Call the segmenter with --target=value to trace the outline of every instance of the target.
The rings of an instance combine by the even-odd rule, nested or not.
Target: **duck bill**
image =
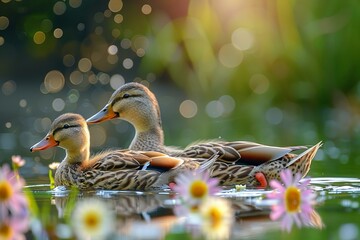
[[[31,147],[30,150],[31,152],[44,150],[53,147],[58,146],[58,142],[56,141],[52,135],[47,135],[46,137]]]
[[[94,115],[86,120],[87,123],[89,124],[98,123],[113,119],[118,117],[118,114],[114,112],[109,104],[104,107],[104,108]]]

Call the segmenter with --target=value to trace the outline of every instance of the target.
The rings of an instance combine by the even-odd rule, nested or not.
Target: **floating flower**
[[[230,231],[233,220],[233,214],[230,203],[225,199],[212,197],[205,201],[204,203],[200,205],[199,212],[202,220],[201,225],[202,232],[206,238],[210,240],[212,239],[216,240],[221,239],[229,239]]]
[[[276,220],[282,217],[282,228],[287,230],[289,232],[294,222],[299,228],[303,225],[308,225],[311,221],[311,215],[313,211],[313,207],[315,195],[311,190],[307,188],[309,183],[310,183],[310,179],[306,180],[301,183],[299,181],[301,178],[301,174],[296,174],[294,178],[291,172],[288,168],[280,173],[281,180],[284,184],[284,187],[278,180],[272,180],[269,185],[276,191],[274,191],[267,195],[268,198],[278,200],[277,204],[272,206],[272,211],[269,217],[273,220]]]
[[[72,223],[76,236],[80,239],[104,239],[114,230],[114,226],[115,218],[112,212],[110,211],[105,203],[97,199],[88,199],[78,202],[73,213]]]
[[[173,187],[174,191],[178,192],[183,200],[187,203],[193,206],[199,204],[209,196],[213,195],[219,191],[218,183],[218,179],[210,178],[209,173],[207,172],[190,171],[179,175],[175,178],[176,186]]]
[[[11,216],[12,217],[16,216],[19,214],[23,214],[24,211],[26,211],[28,205],[25,196],[22,192],[22,188],[24,184],[23,178],[16,179],[16,175],[10,169],[8,165],[4,165],[0,170],[0,222],[1,222],[7,219]]]

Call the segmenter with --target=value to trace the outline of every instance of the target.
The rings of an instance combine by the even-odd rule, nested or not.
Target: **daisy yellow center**
[[[222,213],[220,209],[214,206],[209,209],[209,219],[210,217],[212,227],[216,228],[217,227],[221,224],[222,217]]]
[[[97,229],[99,227],[101,220],[99,216],[96,212],[91,212],[90,210],[84,217],[84,225],[85,225],[87,229]]]
[[[294,212],[298,212],[300,211],[301,199],[301,194],[300,190],[297,187],[291,186],[287,188],[285,192],[285,204],[287,212],[294,213]]]
[[[5,181],[0,181],[0,203],[3,202],[5,202],[9,200],[13,194],[13,191],[12,187],[9,182]]]
[[[192,197],[197,198],[201,198],[208,194],[208,187],[206,183],[204,181],[200,180],[194,180],[190,186],[190,193]]]
[[[0,239],[11,239],[12,234],[12,230],[10,226],[5,224],[1,225],[0,226]]]

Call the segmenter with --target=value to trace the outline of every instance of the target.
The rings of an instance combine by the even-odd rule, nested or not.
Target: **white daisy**
[[[114,229],[115,217],[105,203],[97,199],[87,199],[82,201],[78,202],[73,213],[72,226],[76,235],[80,239],[105,239]]]
[[[233,221],[233,214],[230,203],[226,199],[215,197],[211,197],[200,205],[199,211],[202,219],[201,226],[202,232],[206,238],[206,239],[210,240],[229,239],[231,226]]]

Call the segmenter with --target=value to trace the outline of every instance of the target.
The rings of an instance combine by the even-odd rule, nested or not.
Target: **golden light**
[[[114,17],[114,22],[120,24],[123,20],[123,15],[119,14],[116,14]]]
[[[53,7],[53,12],[57,15],[63,15],[65,13],[66,9],[66,4],[64,2],[60,1],[59,1],[55,3]]]
[[[81,58],[78,64],[78,67],[80,71],[85,73],[86,72],[90,71],[92,67],[92,63],[90,59],[86,58],[82,58],[82,60]]]
[[[144,4],[141,9],[142,13],[146,15],[150,14],[152,11],[152,7],[150,5],[146,4]]]
[[[57,38],[61,38],[63,35],[63,30],[59,28],[56,28],[53,33],[54,37]]]
[[[113,45],[110,45],[108,49],[108,53],[111,55],[116,55],[118,51],[118,50],[117,46]]]
[[[123,4],[122,0],[110,0],[108,4],[108,8],[111,9],[109,10],[115,13],[120,11],[122,9],[123,5]]]
[[[59,71],[55,70],[51,70],[53,71],[48,72],[45,77],[44,82],[45,89],[50,93],[55,93],[60,91],[63,89],[65,82],[65,78],[63,74]]]
[[[222,65],[228,68],[234,68],[240,65],[243,59],[243,53],[237,49],[231,44],[227,44],[223,46],[222,46],[219,52],[218,57],[219,60]]]
[[[82,2],[82,0],[70,0],[69,3],[69,5],[73,8],[77,8],[81,6]]]
[[[232,34],[232,44],[238,49],[244,51],[252,48],[254,44],[254,38],[253,34],[246,29],[244,28],[237,28]]]
[[[1,36],[0,37],[0,46],[1,46],[5,43],[5,39]]]
[[[197,113],[198,109],[197,105],[194,101],[190,100],[185,100],[180,104],[179,111],[182,116],[186,118],[193,118]]]
[[[79,85],[84,79],[83,73],[82,73],[79,71],[73,71],[70,75],[70,82],[75,85]]]
[[[0,30],[5,30],[9,25],[9,20],[8,18],[4,16],[0,16]]]
[[[41,31],[38,31],[34,34],[33,39],[34,43],[39,45],[45,42],[46,38],[46,37],[45,33]]]

